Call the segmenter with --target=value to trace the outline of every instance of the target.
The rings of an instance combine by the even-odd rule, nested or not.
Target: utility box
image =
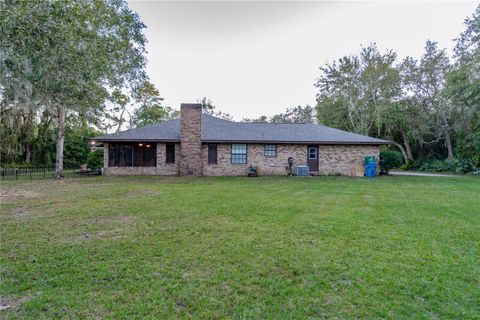
[[[297,165],[295,168],[295,175],[298,176],[309,176],[309,166],[303,165]]]

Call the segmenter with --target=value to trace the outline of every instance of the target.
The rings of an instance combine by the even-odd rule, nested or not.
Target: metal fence
[[[55,177],[55,167],[34,167],[30,168],[0,168],[0,180],[28,180],[47,179],[51,179]],[[66,177],[73,177],[84,176],[80,171],[80,166],[71,166],[69,167],[64,167],[63,174]]]

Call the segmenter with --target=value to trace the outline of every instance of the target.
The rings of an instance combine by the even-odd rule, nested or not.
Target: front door
[[[308,151],[307,155],[308,159],[308,164],[310,172],[318,172],[319,167],[318,156],[318,146],[316,145],[310,145],[309,144],[307,152]]]

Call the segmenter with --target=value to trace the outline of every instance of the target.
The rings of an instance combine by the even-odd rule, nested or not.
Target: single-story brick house
[[[288,124],[232,122],[204,114],[200,104],[181,104],[181,118],[157,124],[93,138],[95,142],[102,143],[104,147],[104,174],[109,175],[187,175],[202,176],[245,175],[250,164],[256,166],[259,174],[272,175],[285,175],[288,164],[288,158],[293,157],[293,168],[297,165],[308,165],[312,174],[330,174],[353,175],[354,164],[362,164],[365,156],[372,155],[379,159],[380,145],[390,142],[315,124]]]

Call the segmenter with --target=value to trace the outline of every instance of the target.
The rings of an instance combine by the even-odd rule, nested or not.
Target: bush
[[[478,166],[477,168],[473,160],[468,160],[470,159],[466,160],[454,160],[455,162],[455,173],[458,174],[465,174],[470,172],[474,172],[478,171]]]
[[[103,150],[97,150],[93,151],[90,151],[87,156],[87,160],[86,165],[87,163],[87,168],[91,170],[97,169],[101,169],[103,166],[103,156],[104,158]]]
[[[399,168],[402,170],[416,170],[417,168],[417,164],[413,161],[409,161],[408,163],[402,164]]]
[[[433,159],[435,160],[430,160],[425,162],[421,164],[419,168],[421,171],[438,172],[454,172],[455,170],[455,166],[453,162],[453,161],[447,159],[445,160],[441,160]]]
[[[400,152],[396,151],[386,150],[380,152],[380,169],[385,172],[388,173],[390,169],[399,167],[403,162],[403,158]]]
[[[444,160],[433,160],[425,162],[420,166],[420,170],[424,171],[437,172],[450,172],[458,174],[462,174],[471,173],[476,174],[479,170],[474,161],[470,159],[446,159]]]

